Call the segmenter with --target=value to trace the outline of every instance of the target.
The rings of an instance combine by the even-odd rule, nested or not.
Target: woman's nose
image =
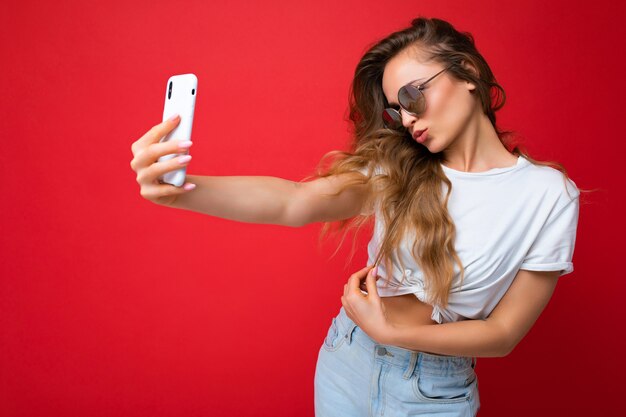
[[[400,112],[402,121],[402,123],[408,130],[414,124],[417,119],[417,117],[408,113],[408,112],[401,108]]]

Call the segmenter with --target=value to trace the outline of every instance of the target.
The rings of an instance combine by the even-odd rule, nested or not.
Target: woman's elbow
[[[504,337],[500,351],[501,353],[500,357],[504,357],[507,356],[512,353],[512,352],[515,348],[519,342],[520,340],[516,338],[506,337]]]

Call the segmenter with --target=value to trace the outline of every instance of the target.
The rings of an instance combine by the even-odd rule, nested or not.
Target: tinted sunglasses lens
[[[425,100],[423,95],[421,91],[417,88],[413,86],[409,85],[410,86],[403,86],[400,90],[398,96],[399,103],[406,109],[410,112],[416,115],[420,114],[424,111],[425,107]]]
[[[385,127],[392,129],[398,129],[402,126],[402,121],[400,116],[398,112],[393,109],[388,108],[383,111],[382,117]]]

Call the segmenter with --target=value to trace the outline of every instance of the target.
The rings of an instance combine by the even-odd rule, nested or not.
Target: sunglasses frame
[[[422,96],[424,100],[424,104],[426,104],[426,99],[422,91],[423,87],[440,74],[449,69],[453,67],[453,65],[450,65],[429,78],[425,81],[415,87]],[[408,86],[412,86],[418,80],[413,80],[400,88],[398,92],[398,102],[400,109],[405,111],[409,114],[413,116],[418,116],[423,113],[423,111],[417,114],[410,111],[401,104],[400,99],[400,92]],[[392,111],[398,115],[399,121],[402,125],[402,116],[399,110],[389,107],[388,107],[383,110],[383,123],[388,129],[392,129],[386,126],[384,116],[385,112]],[[426,108],[424,105],[424,110]]]

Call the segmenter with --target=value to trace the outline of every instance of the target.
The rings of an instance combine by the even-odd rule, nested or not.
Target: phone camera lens
[[[192,89],[192,95],[196,94],[195,93],[195,89]]]

